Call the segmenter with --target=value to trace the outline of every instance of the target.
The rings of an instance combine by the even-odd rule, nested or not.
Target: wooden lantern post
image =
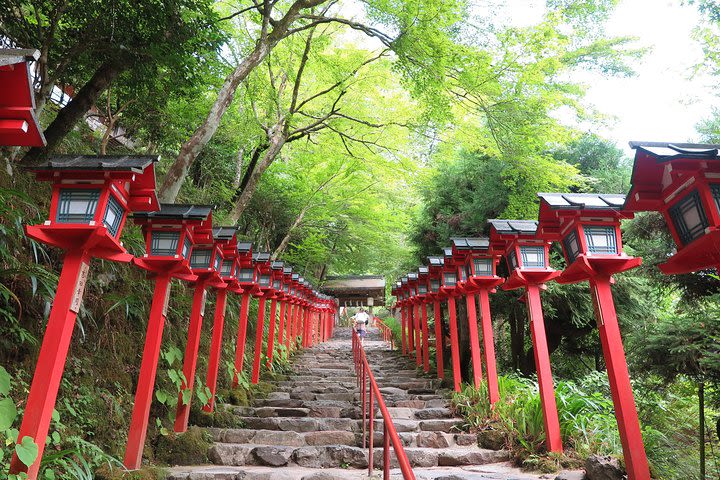
[[[266,303],[267,299],[272,297],[274,292],[272,282],[272,272],[270,264],[270,254],[265,252],[256,252],[253,257],[258,273],[258,288],[255,295],[258,299],[258,316],[256,328],[256,335],[251,380],[251,384],[257,384],[259,379],[265,318]]]
[[[546,288],[545,283],[557,278],[561,273],[549,267],[549,242],[537,236],[537,222],[528,220],[489,220],[491,227],[490,237],[493,251],[504,252],[510,274],[502,288],[506,290],[524,289],[526,293],[527,305],[532,340],[546,435],[546,445],[549,452],[562,452],[562,441],[550,363],[550,359],[545,330],[540,291]]]
[[[288,266],[283,266],[282,287],[282,296],[280,302],[280,314],[277,345],[280,346],[286,346],[286,337],[289,338],[289,324],[290,310],[292,298],[290,294],[290,285],[292,281],[292,267]],[[286,355],[289,353],[286,349]]]
[[[125,468],[132,470],[140,468],[149,418],[150,409],[153,399],[157,367],[170,294],[171,279],[176,278],[187,281],[195,281],[196,277],[192,273],[189,263],[193,242],[193,230],[207,221],[211,208],[203,206],[170,204],[162,204],[158,212],[135,214],[135,222],[141,225],[146,242],[146,252],[142,257],[134,259],[134,264],[150,273],[155,284],[143,351],[124,460]]]
[[[430,371],[429,356],[429,344],[430,340],[429,335],[427,305],[431,301],[428,282],[429,270],[427,266],[419,266],[417,273],[418,278],[416,288],[417,294],[416,296],[419,302],[421,310],[422,349],[423,365],[423,370],[426,374]]]
[[[251,295],[258,290],[257,281],[257,272],[253,263],[252,243],[248,242],[238,242],[238,257],[239,267],[237,279],[239,285],[242,289],[241,303],[239,316],[237,342],[234,363],[234,374],[232,384],[233,389],[237,387],[243,371],[250,299]]]
[[[184,377],[178,397],[174,427],[175,433],[181,433],[187,431],[188,423],[194,388],[194,381],[203,322],[208,288],[212,287],[224,291],[226,284],[221,280],[220,269],[223,260],[222,255],[222,245],[214,240],[212,225],[212,214],[210,214],[206,225],[193,228],[193,238],[194,242],[190,259],[190,266],[193,273],[198,278],[195,282],[188,333],[188,337],[183,362],[183,371]]]
[[[473,308],[475,301],[475,295],[479,297],[483,343],[484,361],[486,370],[489,399],[491,405],[499,401],[499,393],[493,331],[489,300],[489,293],[494,292],[497,286],[502,284],[504,280],[496,275],[496,267],[501,256],[495,254],[491,254],[489,250],[490,242],[488,237],[477,238],[453,238],[453,256],[464,262],[460,268],[464,269],[464,280],[460,287],[468,299],[472,297]],[[473,369],[480,368],[480,352],[479,341],[477,337],[477,321],[470,321],[470,312],[468,318],[470,325],[470,342],[473,365]],[[480,375],[474,375],[475,386],[479,386]]]
[[[446,297],[440,293],[440,288],[442,272],[442,266],[445,260],[441,257],[428,257],[428,286],[429,290],[428,297],[433,301],[434,309],[434,327],[437,375],[439,379],[444,379],[444,338],[442,326],[441,301]],[[435,263],[430,259],[436,258]]]
[[[268,334],[267,355],[266,367],[270,368],[274,357],[275,341],[276,328],[277,306],[279,300],[281,304],[281,311],[282,313],[283,283],[283,273],[284,263],[281,261],[271,261],[272,283],[273,293],[271,297],[270,318]]]
[[[15,49],[0,49],[0,103],[0,146],[27,146],[42,147],[46,145],[46,141],[42,132],[35,114],[35,97],[28,63],[39,59],[41,52],[37,50]]]
[[[458,392],[461,390],[462,376],[460,366],[460,355],[459,336],[457,320],[456,297],[462,294],[457,287],[458,280],[457,269],[452,260],[452,252],[450,248],[444,248],[444,257],[429,257],[430,264],[437,263],[439,258],[442,263],[441,280],[439,292],[447,299],[449,319],[449,325],[454,391]]]
[[[14,453],[9,471],[14,474],[25,472],[31,480],[37,476],[59,387],[63,374],[75,320],[81,304],[91,258],[98,258],[129,263],[133,258],[125,249],[119,239],[129,211],[153,211],[160,208],[155,195],[154,163],[159,159],[155,156],[58,156],[30,168],[36,175],[37,180],[53,182],[49,218],[44,224],[25,227],[26,235],[33,239],[65,250],[64,259],[57,290],[50,313],[35,369],[18,437],[19,442],[26,437],[32,438],[38,446],[38,457],[28,469]]]
[[[209,399],[203,407],[203,411],[211,413],[214,409],[217,380],[222,349],[222,343],[228,291],[238,294],[242,294],[243,290],[239,285],[237,276],[240,266],[239,262],[237,238],[237,227],[228,226],[215,228],[212,235],[222,250],[222,262],[220,266],[220,276],[225,287],[217,287],[216,303],[212,331],[212,335],[206,380],[206,385],[210,392]]]
[[[630,480],[649,480],[650,474],[642,437],[611,288],[613,275],[639,266],[642,259],[628,256],[623,252],[620,225],[620,219],[632,218],[633,214],[623,210],[625,195],[541,193],[539,233],[544,239],[561,241],[568,266],[556,280],[560,283],[574,283],[589,281],[604,358],[606,363],[612,397],[622,445],[626,468]]]
[[[418,276],[417,272],[411,272],[407,274],[407,285],[409,293],[409,299],[412,322],[412,336],[414,344],[415,360],[417,368],[421,366],[423,353],[422,354],[421,324],[420,306],[421,300],[418,296],[417,286],[418,280]]]

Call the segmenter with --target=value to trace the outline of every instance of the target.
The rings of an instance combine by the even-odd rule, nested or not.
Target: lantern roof
[[[418,273],[416,272],[409,272],[407,275],[408,281],[416,281],[418,278]]]
[[[12,65],[23,62],[36,61],[40,58],[40,51],[36,49],[0,49],[0,66]]]
[[[140,219],[182,220],[194,220],[205,221],[211,214],[213,206],[185,204],[179,204],[161,203],[159,211],[149,212],[134,212],[133,217]]]
[[[622,213],[625,201],[625,195],[619,194],[603,194],[585,193],[581,194],[573,193],[537,193],[541,200],[538,227],[538,235],[549,240],[554,240],[559,237],[561,228],[572,223],[572,219],[582,212],[587,212],[594,215],[608,215],[614,219],[619,217],[632,218],[632,214],[628,215]]]
[[[631,187],[624,206],[629,211],[636,211],[661,210],[665,205],[662,192],[676,180],[684,175],[688,176],[693,175],[694,171],[711,169],[717,172],[720,167],[720,144],[702,144],[630,141],[630,147],[636,151],[631,178]]]
[[[489,246],[489,238],[485,237],[467,238],[453,237],[455,238],[451,238],[453,250],[474,250],[487,249]]]
[[[282,271],[284,266],[284,262],[280,261],[272,261],[271,264],[271,268],[274,270],[280,270]]]
[[[159,155],[104,155],[100,156],[92,155],[58,155],[52,157],[47,160],[28,166],[28,169],[32,171],[59,170],[89,170],[93,171],[97,170],[106,171],[130,171],[134,173],[143,173],[147,167],[159,161]]]
[[[270,254],[266,252],[254,252],[252,256],[253,261],[257,263],[266,263],[270,261]]]
[[[252,242],[243,241],[242,242],[238,242],[237,247],[239,253],[242,253],[247,254],[252,252]]]
[[[535,220],[515,220],[491,219],[488,222],[494,230],[501,234],[518,235],[534,235],[537,230],[538,222]]]
[[[283,269],[283,273],[284,275],[288,275],[292,274],[292,267],[290,266],[284,266]]]
[[[233,226],[221,226],[213,228],[213,236],[215,240],[228,241],[232,240],[235,236],[237,232],[237,227]]]
[[[408,283],[408,278],[407,276],[403,276],[402,278],[401,276],[401,283],[404,285]]]
[[[429,256],[427,257],[429,264],[430,267],[440,267],[444,266],[444,257],[436,256]]]
[[[418,274],[421,275],[427,275],[429,272],[429,267],[427,266],[422,265],[418,267]]]
[[[300,277],[298,273],[292,273],[292,280],[294,281],[298,281]]]

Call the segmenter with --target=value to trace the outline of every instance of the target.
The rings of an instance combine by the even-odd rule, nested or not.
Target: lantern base
[[[165,273],[174,278],[190,282],[195,281],[197,277],[193,275],[189,267],[187,260],[183,258],[167,257],[148,257],[134,258],[133,263],[140,268],[156,274]]]
[[[669,258],[667,262],[659,265],[660,270],[665,274],[684,274],[717,267],[720,263],[720,230],[712,230],[685,247]]]
[[[469,278],[462,289],[467,293],[476,293],[482,290],[490,290],[502,284],[506,280],[502,278],[497,276],[493,276],[491,277]]]
[[[585,255],[579,255],[577,259],[568,267],[563,272],[556,280],[559,284],[569,284],[582,282],[600,276],[612,277],[612,275],[637,267],[642,263],[642,259],[638,257],[631,257],[624,255],[618,255],[599,257],[588,257]]]
[[[208,272],[200,270],[201,271],[193,270],[194,282],[202,281],[206,286],[216,288],[226,288],[227,284],[225,283],[217,272],[213,271]]]
[[[103,225],[65,224],[56,224],[25,226],[25,232],[27,236],[35,240],[66,250],[85,250],[91,257],[121,262],[129,262],[135,257],[128,253],[118,240],[109,234],[107,228]]]
[[[513,290],[527,287],[529,285],[540,285],[553,280],[560,276],[561,272],[552,269],[534,270],[525,270],[515,269],[501,287],[504,290]]]

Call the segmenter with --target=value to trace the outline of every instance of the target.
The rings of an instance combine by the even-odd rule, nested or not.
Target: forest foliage
[[[0,38],[5,45],[41,49],[35,81],[37,110],[49,141],[48,149],[3,149],[0,195],[0,361],[12,377],[9,393],[0,382],[0,409],[8,392],[20,414],[61,262],[60,253],[25,238],[21,226],[45,220],[49,189],[35,184],[21,168],[37,158],[54,153],[159,153],[158,186],[163,200],[215,205],[216,224],[238,224],[241,234],[319,285],[331,274],[384,274],[389,283],[447,245],[451,236],[483,235],[489,218],[536,218],[538,191],[627,193],[631,162],[620,148],[595,133],[601,114],[584,100],[586,86],[572,80],[575,72],[590,71],[599,76],[630,76],[646,50],[632,38],[606,36],[604,26],[617,4],[616,0],[547,0],[543,15],[535,23],[519,27],[504,20],[502,2],[285,0],[252,2],[199,0],[105,1],[63,0],[10,0],[0,3]],[[645,259],[642,268],[618,276],[614,291],[643,423],[663,452],[676,452],[672,460],[652,457],[658,478],[682,478],[696,470],[697,387],[705,384],[710,417],[720,411],[717,309],[718,278],[711,272],[669,277],[658,274],[657,266],[674,248],[660,217],[646,213],[622,225],[626,250]],[[121,456],[132,398],[151,295],[150,283],[132,267],[96,261],[80,314],[51,438],[59,473],[70,476],[69,458],[88,458],[93,467]],[[604,367],[587,287],[550,285],[543,298],[554,373],[570,398],[588,401],[608,391],[597,379]],[[510,398],[532,391],[533,355],[523,308],[515,293],[500,292],[491,296],[499,361]],[[172,299],[147,457],[162,464],[152,449],[164,439],[178,384],[177,361],[184,344],[190,296],[178,281]],[[720,75],[720,7],[712,0],[696,0],[684,6],[700,10],[707,20],[695,30],[706,55],[701,69]],[[600,429],[595,446],[567,434],[580,453],[619,453],[607,403],[579,405],[582,415],[598,417],[585,427]],[[720,122],[716,113],[699,120],[698,135],[706,141],[720,140]],[[143,253],[139,228],[128,225],[122,239],[131,253]],[[513,411],[504,426],[534,450],[543,450],[535,432],[519,433],[512,422]],[[487,418],[476,392],[465,392],[472,405],[467,415]],[[226,331],[237,329],[238,301],[231,296]],[[233,335],[225,335],[224,358],[233,358]],[[105,127],[93,131],[83,118],[103,118]],[[16,425],[0,432],[10,449]],[[719,449],[717,435],[709,429],[705,441]],[[72,100],[56,103],[60,91],[73,92]],[[658,404],[674,414],[664,417],[651,407]],[[561,269],[563,257],[555,250],[552,263]]]

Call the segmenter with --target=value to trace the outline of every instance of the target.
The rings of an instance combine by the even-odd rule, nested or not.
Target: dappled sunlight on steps
[[[368,450],[362,448],[362,416],[359,391],[353,369],[349,329],[337,329],[334,339],[297,354],[290,380],[276,382],[274,391],[250,407],[227,407],[242,421],[243,429],[208,429],[214,440],[209,456],[214,465],[171,468],[171,480],[341,480],[367,478]],[[365,343],[367,356],[414,471],[418,479],[442,479],[527,480],[540,478],[512,468],[506,463],[508,452],[480,449],[474,435],[461,432],[462,420],[454,417],[448,408],[447,391],[441,390],[438,379],[418,374],[414,366],[379,340],[378,332],[372,328]],[[377,469],[372,478],[382,478],[382,421],[375,416],[374,463]],[[402,478],[392,453],[392,478]]]

